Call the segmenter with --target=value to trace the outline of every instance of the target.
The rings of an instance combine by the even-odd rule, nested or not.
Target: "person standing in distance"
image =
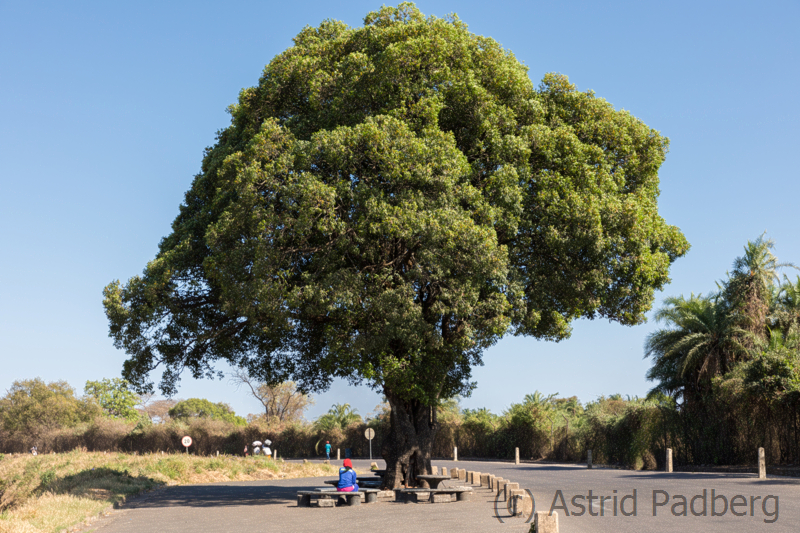
[[[325,449],[327,460],[330,460],[330,455],[332,447],[331,446],[329,441],[326,441]]]

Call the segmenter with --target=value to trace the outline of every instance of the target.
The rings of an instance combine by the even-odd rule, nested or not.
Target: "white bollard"
[[[666,466],[665,468],[666,472],[670,473],[673,472],[672,450],[671,448],[667,448],[666,462]]]
[[[337,460],[340,460],[340,449],[337,448]]]
[[[766,479],[766,469],[765,452],[763,447],[759,447],[758,452],[758,473],[759,479]]]
[[[519,453],[519,447],[515,448],[515,465],[519,465],[520,464]]]
[[[454,447],[454,451],[453,453],[454,457],[454,461],[458,461],[458,456],[457,447]]]

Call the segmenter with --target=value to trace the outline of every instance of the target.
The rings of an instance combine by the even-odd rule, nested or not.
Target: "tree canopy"
[[[564,75],[548,74],[536,89],[524,65],[492,39],[472,34],[458,17],[425,17],[411,3],[368,13],[361,28],[330,20],[301,30],[291,47],[268,63],[257,86],[244,89],[229,110],[233,119],[206,154],[171,230],[141,276],[106,286],[104,302],[115,344],[129,353],[122,374],[142,390],[151,387],[149,372],[162,366],[161,389],[169,394],[185,368],[196,377],[214,374],[213,362],[223,359],[269,385],[293,379],[303,391],[323,391],[336,376],[383,391],[396,415],[415,420],[404,427],[431,423],[430,409],[441,399],[471,393],[471,367],[482,363],[482,352],[507,333],[557,340],[567,337],[575,318],[606,318],[629,326],[643,322],[656,290],[667,284],[669,265],[689,249],[684,236],[657,214],[658,170],[667,152],[668,140],[639,120],[589,92],[579,92]]]
[[[76,398],[74,389],[65,381],[57,381],[46,383],[40,378],[14,381],[11,387],[0,400],[0,419],[3,429],[10,431],[23,431],[33,434],[40,430],[74,426],[79,423],[90,421],[100,413],[100,407],[90,398]]]
[[[119,378],[109,379],[105,378],[99,381],[87,381],[84,389],[84,393],[96,400],[103,410],[106,415],[113,418],[120,418],[128,420],[137,420],[139,416],[136,406],[139,401],[137,394],[130,389],[127,381]]]
[[[170,417],[178,420],[196,418],[207,418],[225,421],[238,425],[246,425],[246,420],[239,416],[237,416],[230,406],[224,403],[214,403],[206,399],[192,398],[178,402],[175,406],[170,409],[168,413]]]

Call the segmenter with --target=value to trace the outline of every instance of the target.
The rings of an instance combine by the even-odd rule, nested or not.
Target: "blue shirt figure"
[[[325,447],[326,456],[328,460],[330,459],[330,455],[332,447],[331,446],[329,442],[330,441],[327,441]]]
[[[352,463],[350,459],[345,459],[343,465],[344,465],[339,471],[339,480],[337,486],[337,491],[344,492],[357,492],[359,488],[356,482],[357,480],[357,475],[352,467]]]

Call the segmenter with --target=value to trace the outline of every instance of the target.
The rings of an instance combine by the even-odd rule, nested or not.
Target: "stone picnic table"
[[[451,478],[452,477],[448,475],[444,476],[440,475],[417,475],[416,479],[424,482],[428,484],[430,489],[437,489],[440,483]]]

